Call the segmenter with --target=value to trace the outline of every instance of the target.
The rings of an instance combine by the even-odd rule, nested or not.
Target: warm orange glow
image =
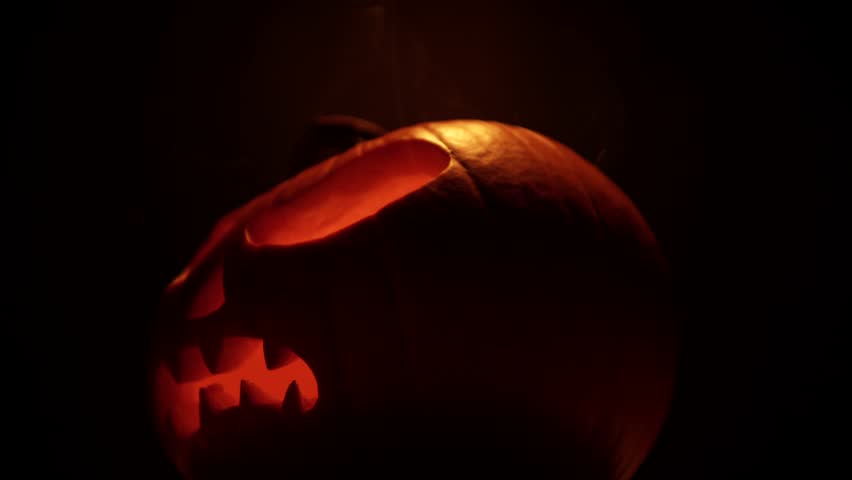
[[[213,375],[203,360],[199,346],[186,347],[180,353],[180,368],[188,381],[178,383],[164,363],[157,368],[155,379],[155,410],[159,424],[165,431],[172,430],[179,440],[186,440],[201,428],[201,396],[205,397],[206,409],[215,412],[241,405],[241,397],[252,405],[266,405],[280,407],[291,382],[296,381],[301,395],[301,406],[304,411],[312,410],[318,399],[318,383],[310,367],[300,358],[293,353],[288,364],[268,370],[264,358],[263,341],[259,339],[236,337],[226,338],[220,368],[224,362],[233,366],[228,371]]]
[[[213,270],[201,286],[190,307],[188,314],[188,319],[197,319],[208,315],[214,312],[224,304],[225,300],[223,281],[223,266],[220,262]]]
[[[422,187],[440,175],[449,166],[449,155],[437,146],[423,141],[397,141],[376,149],[332,171],[320,182],[285,203],[262,212],[247,228],[248,239],[257,244],[290,245],[323,238],[374,214],[389,204]]]
[[[669,267],[641,214],[618,187],[572,150],[528,129],[492,122],[464,120],[411,126],[365,142],[302,171],[222,218],[182,273],[167,288],[153,350],[162,355],[153,373],[152,407],[162,446],[185,478],[270,478],[306,475],[336,477],[355,471],[370,474],[451,472],[457,459],[463,468],[489,466],[531,477],[556,476],[567,478],[630,478],[652,448],[668,412],[676,377],[677,330],[671,302]],[[315,371],[324,384],[321,402]]]

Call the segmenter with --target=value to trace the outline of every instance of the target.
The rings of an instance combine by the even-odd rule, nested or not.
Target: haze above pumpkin
[[[394,131],[314,166],[225,217],[187,268],[169,288],[165,297],[161,346],[164,361],[180,388],[196,389],[223,380],[270,378],[283,366],[268,362],[282,351],[293,352],[288,365],[300,365],[302,378],[290,373],[265,384],[270,403],[282,403],[287,386],[294,378],[306,394],[305,383],[318,382],[316,407],[304,415],[313,429],[349,439],[353,425],[370,424],[353,445],[322,436],[311,445],[328,453],[328,462],[362,456],[342,453],[406,449],[412,451],[474,449],[515,452],[502,459],[523,464],[542,462],[565,473],[595,478],[629,479],[652,445],[668,407],[674,372],[674,340],[663,287],[665,268],[652,234],[633,205],[616,186],[571,150],[529,130],[491,122],[457,121],[425,124]],[[202,478],[228,470],[277,468],[300,460],[281,451],[250,458],[216,434],[216,417],[193,434],[188,427],[179,443],[168,437],[176,429],[160,424],[172,457],[188,476]],[[261,369],[256,348],[243,359],[255,368],[234,360],[214,377],[186,377],[186,351],[218,369],[224,343],[240,338],[261,338],[267,364]],[[426,433],[431,422],[449,426],[437,443]],[[263,438],[292,435],[286,425],[263,432]],[[499,423],[498,432],[481,432],[481,417]],[[174,407],[159,394],[158,409],[174,414]],[[199,403],[182,414],[201,419]],[[215,457],[198,444],[219,444]],[[235,412],[258,407],[242,405]]]

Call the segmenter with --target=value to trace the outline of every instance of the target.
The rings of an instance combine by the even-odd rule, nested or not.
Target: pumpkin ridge
[[[601,220],[597,206],[586,186],[583,178],[572,163],[573,162],[565,162],[566,167],[565,170],[569,172],[574,178],[576,183],[587,201],[593,216],[593,222],[597,231],[600,235],[603,226]],[[499,124],[502,129],[514,138],[527,147],[528,150],[532,150],[530,141],[518,134],[514,127],[504,124]],[[530,133],[543,145],[553,152],[556,157],[560,157],[557,145],[553,142],[531,131],[526,130]]]
[[[600,212],[598,208],[597,203],[587,187],[585,177],[580,172],[575,164],[570,164],[567,169],[574,177],[578,185],[583,192],[588,201],[591,210],[593,214],[596,227],[599,231],[605,230],[604,229],[605,224],[601,220]],[[551,149],[555,154],[559,155],[559,146],[553,141],[543,137],[538,138]],[[586,161],[584,159],[577,154],[581,161]]]
[[[456,160],[469,179],[486,212],[490,214],[494,210],[492,209],[493,201],[486,199],[486,194],[479,181],[470,170],[468,163],[455,153],[455,149],[449,144],[440,132],[433,128],[431,124],[425,124],[424,128],[438,138],[448,151],[450,158]]]

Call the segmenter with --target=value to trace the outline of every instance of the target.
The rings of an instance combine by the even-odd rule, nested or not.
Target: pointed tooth
[[[178,385],[183,383],[200,379],[211,374],[204,363],[198,346],[175,346],[164,351],[162,355],[162,360],[171,375]]]
[[[181,376],[181,356],[176,348],[163,356],[163,362],[176,383],[182,381]]]
[[[289,385],[285,394],[282,404],[282,412],[287,416],[300,416],[303,412],[301,394],[300,390],[296,381],[292,381]]]
[[[251,382],[246,380],[241,380],[240,387],[240,406],[276,405],[275,400],[258,386]]]
[[[234,403],[229,395],[228,396],[221,384],[214,384],[199,390],[199,406],[200,420],[202,425],[209,421],[213,416],[230,407]]]
[[[165,362],[161,361],[154,374],[154,391],[156,400],[163,406],[168,405],[172,403],[178,387],[177,381]],[[158,413],[163,416],[168,412],[164,409]]]
[[[266,340],[263,341],[264,356],[267,369],[276,369],[286,365],[292,362],[298,358],[296,354],[288,347],[278,342]]]
[[[223,369],[221,363],[221,357],[224,350],[224,340],[221,335],[213,334],[200,337],[199,347],[204,361],[210,372],[215,374],[222,373]]]
[[[180,383],[199,380],[210,376],[212,374],[207,367],[201,353],[199,346],[195,345],[181,348],[177,356],[178,360],[178,373],[175,379]]]

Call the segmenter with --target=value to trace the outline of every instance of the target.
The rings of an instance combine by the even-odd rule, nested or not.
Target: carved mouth
[[[302,414],[314,408],[319,396],[317,380],[308,364],[292,351],[283,347],[265,355],[264,340],[250,337],[226,337],[215,365],[208,365],[198,345],[181,347],[173,366],[163,360],[156,370],[154,380],[154,407],[157,424],[168,448],[175,458],[185,457],[180,452],[189,448],[195,435],[238,409],[262,409],[267,412],[276,410],[284,417]],[[268,361],[271,357],[277,360],[270,369]]]
[[[301,416],[315,407],[319,395],[316,375],[303,359],[280,341],[297,349],[320,370],[331,361],[316,350],[324,350],[325,326],[313,320],[322,300],[323,287],[301,282],[297,272],[307,275],[314,270],[309,257],[295,261],[307,265],[280,267],[280,261],[272,262],[268,268],[261,257],[276,258],[276,254],[326,240],[378,213],[381,209],[432,182],[450,167],[450,156],[446,150],[428,141],[407,139],[332,159],[283,184],[222,220],[184,271],[169,284],[163,329],[157,337],[157,365],[153,381],[155,419],[168,452],[185,474],[188,451],[203,444],[231,443],[223,451],[236,444],[250,444],[252,433],[264,430],[272,437],[298,423],[291,415]],[[226,251],[235,261],[226,273],[224,259]],[[231,281],[226,300],[225,278]],[[205,453],[207,459],[219,456]],[[274,268],[291,268],[279,272]]]

